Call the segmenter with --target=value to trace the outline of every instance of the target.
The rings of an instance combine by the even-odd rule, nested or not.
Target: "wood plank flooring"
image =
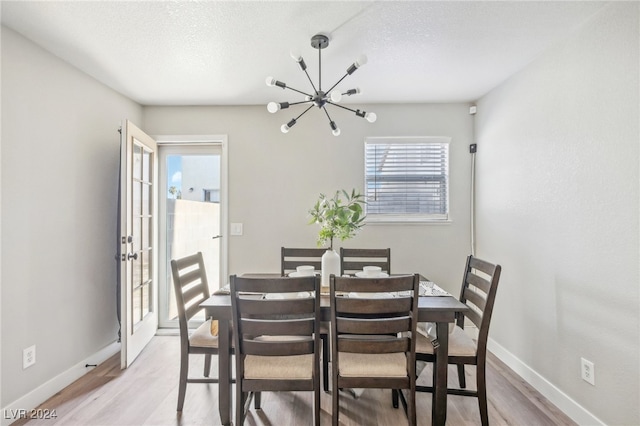
[[[41,409],[55,410],[57,417],[53,419],[19,420],[13,425],[112,425],[116,426],[141,425],[220,425],[217,402],[218,389],[216,384],[188,384],[184,409],[181,414],[176,411],[180,348],[178,336],[156,336],[128,370],[120,370],[119,355],[113,357],[42,404]],[[490,355],[487,368],[490,424],[495,425],[576,425],[572,421],[496,358]],[[364,425],[396,426],[408,424],[402,409],[392,409],[390,391],[368,389],[357,398],[347,393],[341,393],[340,423],[347,426]],[[279,393],[262,393],[262,411],[251,408],[244,425],[283,426],[311,425],[312,421],[312,394],[305,392],[283,392]],[[480,424],[477,400],[473,398],[449,395],[447,425],[471,426]],[[431,425],[431,394],[417,393],[417,418],[420,425]],[[331,394],[321,393],[321,425],[331,425]],[[203,367],[203,356],[194,356],[190,365],[191,375],[200,374]],[[475,368],[467,367],[467,385],[473,388],[475,380]],[[420,376],[419,383],[430,383],[431,370],[428,366]],[[456,384],[457,376],[453,367],[450,371],[451,384]]]

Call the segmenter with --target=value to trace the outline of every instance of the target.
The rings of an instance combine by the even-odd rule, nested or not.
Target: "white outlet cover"
[[[23,350],[23,369],[25,369],[35,364],[36,360],[36,346],[34,345]]]
[[[595,386],[595,368],[594,363],[581,357],[581,375],[582,379],[594,386]]]

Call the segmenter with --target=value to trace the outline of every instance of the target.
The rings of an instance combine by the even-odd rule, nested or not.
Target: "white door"
[[[151,339],[157,330],[158,322],[157,297],[157,227],[155,219],[157,208],[155,185],[157,178],[156,142],[126,119],[122,127],[120,191],[120,270],[121,296],[120,302],[121,320],[121,368],[127,368]]]

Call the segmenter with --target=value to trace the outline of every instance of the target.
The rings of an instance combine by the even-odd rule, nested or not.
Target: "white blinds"
[[[404,139],[382,138],[378,139],[370,138],[365,143],[365,184],[367,216],[386,215],[409,218],[448,220],[448,140],[444,142],[445,138],[418,138]]]

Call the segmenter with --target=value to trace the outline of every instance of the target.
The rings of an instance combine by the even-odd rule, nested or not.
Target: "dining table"
[[[436,357],[433,374],[432,415],[432,425],[445,426],[447,414],[448,339],[449,333],[449,323],[454,322],[457,313],[465,313],[469,308],[451,295],[439,296],[420,296],[418,302],[418,321],[436,323],[436,338],[439,344],[434,346]],[[230,296],[228,292],[218,291],[199,305],[205,310],[206,316],[218,321],[218,338],[219,352],[218,356],[219,380],[218,404],[221,423],[225,425],[232,425],[232,367],[230,350],[232,338],[230,325],[232,317]],[[320,312],[321,321],[330,321],[330,299],[328,293],[321,291]],[[268,273],[250,273],[242,276],[269,277],[281,276],[280,274]],[[424,277],[420,276],[421,283],[430,281]]]

